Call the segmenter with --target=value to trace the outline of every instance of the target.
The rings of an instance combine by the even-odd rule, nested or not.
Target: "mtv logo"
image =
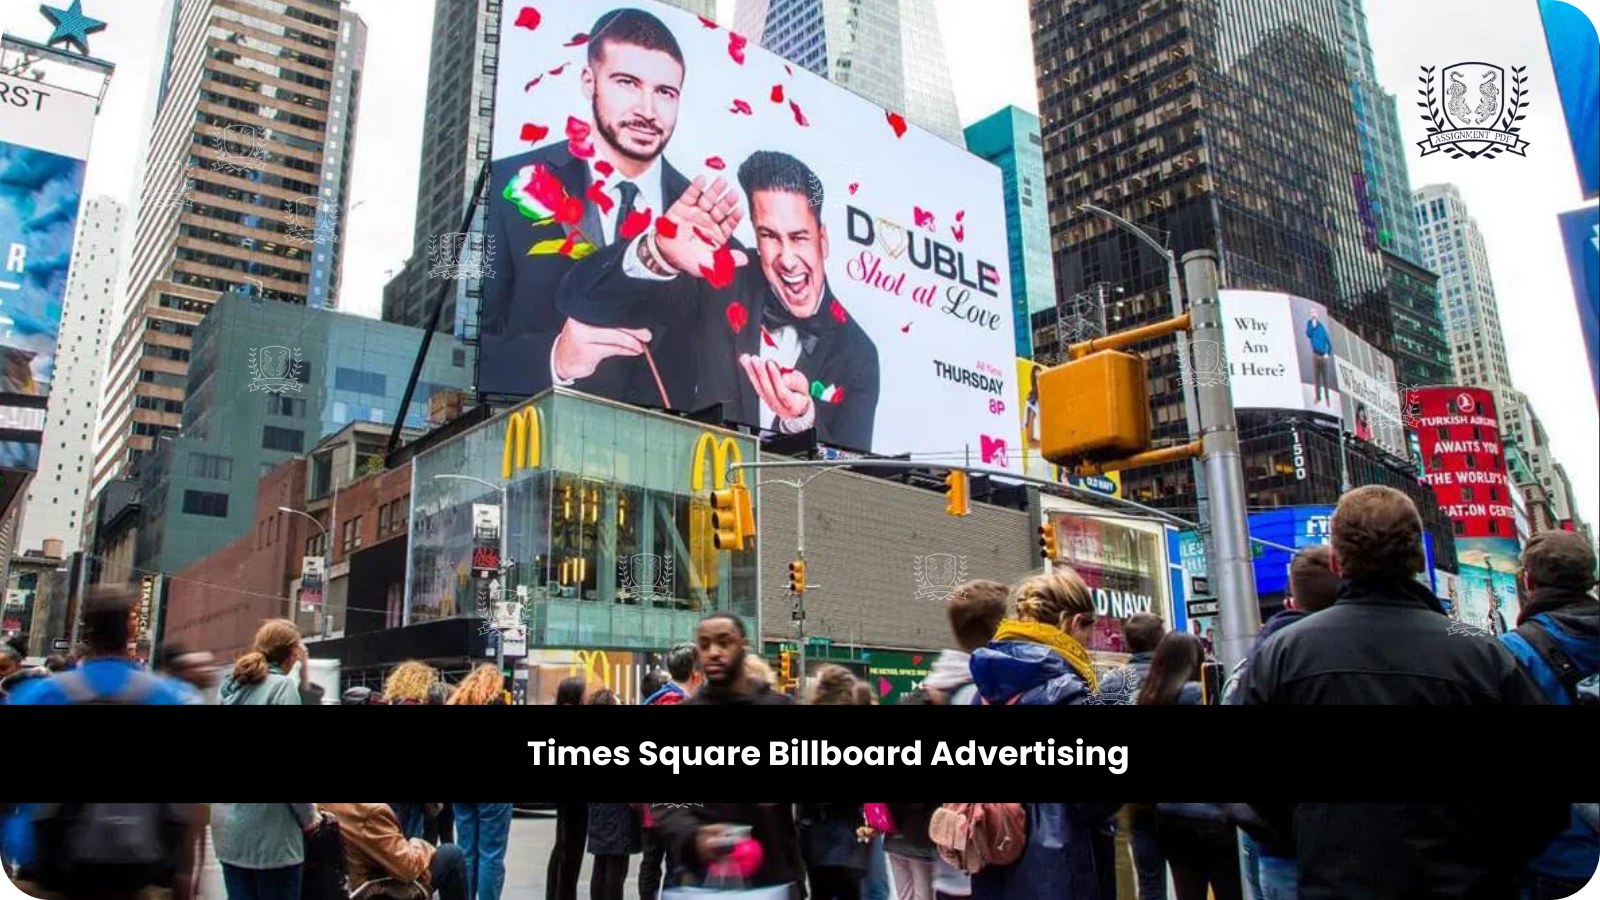
[[[982,435],[980,439],[980,446],[981,458],[983,462],[1000,468],[1009,468],[1008,444],[1005,439]]]

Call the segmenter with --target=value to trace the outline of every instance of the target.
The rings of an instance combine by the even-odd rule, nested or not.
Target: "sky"
[[[1413,187],[1453,181],[1485,235],[1514,383],[1529,396],[1571,478],[1583,517],[1600,523],[1600,429],[1556,215],[1583,206],[1534,0],[1366,0],[1370,36],[1381,84],[1397,97]],[[347,215],[342,307],[353,314],[379,315],[382,287],[411,251],[433,0],[352,0],[351,6],[369,25],[367,66],[357,131],[351,206]],[[113,196],[133,206],[152,114],[169,0],[84,0],[84,12],[111,22],[107,30],[91,37],[94,54],[119,66],[96,128],[85,194]],[[1451,160],[1441,153],[1420,159],[1415,143],[1425,135],[1414,103],[1419,65],[1442,66],[1473,59],[1529,68],[1531,104],[1523,133],[1531,145],[1526,159],[1504,154],[1495,159]],[[1037,113],[1027,0],[935,0],[962,121],[971,124],[1009,103]],[[42,41],[50,27],[32,0],[0,0],[0,25],[24,37]],[[1592,20],[1600,13],[1600,0],[1576,0]],[[731,23],[734,0],[720,0],[719,19]]]

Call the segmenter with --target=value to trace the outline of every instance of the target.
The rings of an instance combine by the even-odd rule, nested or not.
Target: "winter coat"
[[[1267,638],[1287,627],[1308,617],[1311,613],[1303,610],[1285,609],[1275,614],[1262,626],[1245,658],[1238,663],[1230,674],[1223,691],[1223,702],[1227,705],[1235,705],[1240,702],[1252,662]]]
[[[236,680],[231,673],[224,679],[219,691],[220,705],[303,705],[298,680],[286,675],[276,666],[272,666],[263,681],[248,685]]]
[[[1499,637],[1539,687],[1549,702],[1562,705],[1572,704],[1574,700],[1551,665],[1540,656],[1530,633],[1537,627],[1543,627],[1579,671],[1579,681],[1595,674],[1600,665],[1600,604],[1592,595],[1568,588],[1540,588],[1533,592],[1530,601],[1519,611],[1517,630]]]
[[[1543,696],[1506,648],[1494,640],[1452,633],[1439,601],[1428,589],[1408,577],[1386,583],[1344,580],[1335,605],[1269,638],[1257,654],[1241,701],[1245,704],[1353,704],[1400,705],[1543,704]]]
[[[1112,819],[1121,803],[1027,803],[1028,823],[1027,840],[1022,858],[1010,866],[989,866],[972,875],[972,900],[1116,900],[1116,869]]]
[[[318,803],[322,810],[333,813],[338,820],[349,883],[354,887],[378,878],[389,877],[404,881],[418,881],[426,887],[431,886],[430,867],[436,848],[421,838],[405,838],[394,811],[386,803]]]
[[[870,860],[870,846],[857,840],[856,829],[865,825],[860,803],[799,803],[799,830],[801,855],[807,867],[845,867],[865,873]]]
[[[929,833],[929,826],[934,812],[941,807],[941,803],[888,803],[888,808],[894,821],[895,831],[885,836],[885,851],[899,856],[923,860],[935,860],[938,855]]]
[[[970,667],[971,654],[961,650],[947,649],[940,652],[923,683],[924,688],[941,693],[947,705],[969,705],[975,700],[976,688],[973,683]]]
[[[595,855],[629,855],[642,852],[641,815],[634,805],[625,803],[588,803],[588,853]]]
[[[990,704],[1006,704],[1015,698],[1018,705],[1085,705],[1093,695],[1085,681],[1061,655],[1046,645],[1024,641],[995,641],[973,653],[971,664],[972,676],[982,700]]]
[[[219,862],[241,868],[257,870],[274,869],[300,865],[304,860],[303,828],[315,820],[315,803],[212,803],[210,816],[215,856]]]
[[[791,897],[797,900],[803,896],[804,869],[800,857],[798,836],[790,804],[721,803],[675,805],[658,804],[653,811],[656,833],[667,852],[680,868],[697,880],[704,880],[706,865],[699,858],[696,844],[699,828],[714,824],[748,825],[752,828],[751,835],[763,848],[762,866],[749,881],[753,887],[789,884]]]
[[[687,695],[683,688],[672,682],[669,682],[648,697],[642,705],[674,705],[681,704],[687,699]]]
[[[1132,653],[1127,664],[1107,673],[1101,681],[1099,696],[1100,703],[1104,705],[1130,705],[1134,703],[1143,680],[1147,676],[1153,657],[1153,652]]]

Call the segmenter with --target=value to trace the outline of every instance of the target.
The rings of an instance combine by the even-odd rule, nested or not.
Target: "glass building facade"
[[[1017,356],[1033,356],[1032,314],[1055,307],[1055,281],[1050,250],[1049,218],[1046,203],[1043,147],[1038,117],[1016,107],[1007,107],[964,130],[968,150],[998,165],[1003,173]]]
[[[417,455],[414,463],[410,566],[407,576],[406,625],[479,614],[481,582],[472,581],[473,504],[507,505],[502,520],[504,557],[515,562],[508,582],[527,593],[528,646],[660,650],[690,638],[699,619],[711,611],[730,610],[743,618],[752,637],[758,634],[758,557],[755,549],[720,553],[712,545],[710,491],[730,460],[755,461],[757,448],[753,439],[686,420],[557,390],[550,392]],[[480,481],[442,477],[461,474]]]

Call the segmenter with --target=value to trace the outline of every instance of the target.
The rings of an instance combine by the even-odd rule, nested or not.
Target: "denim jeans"
[[[426,825],[425,803],[389,803],[388,805],[394,813],[399,823],[402,832],[405,838],[423,837]]]
[[[499,900],[505,880],[505,857],[512,817],[513,808],[511,803],[454,803],[457,842],[465,858],[467,897],[471,900]]]
[[[225,863],[221,864],[227,900],[300,900],[303,868],[298,865],[269,869],[248,869]]]
[[[463,854],[459,846],[452,844],[441,844],[437,848],[430,865],[430,884],[439,900],[471,900],[467,884],[467,873]]]
[[[1167,900],[1167,883],[1166,862],[1157,837],[1154,807],[1148,806],[1129,811],[1129,841],[1134,863],[1136,877],[1138,900]]]

